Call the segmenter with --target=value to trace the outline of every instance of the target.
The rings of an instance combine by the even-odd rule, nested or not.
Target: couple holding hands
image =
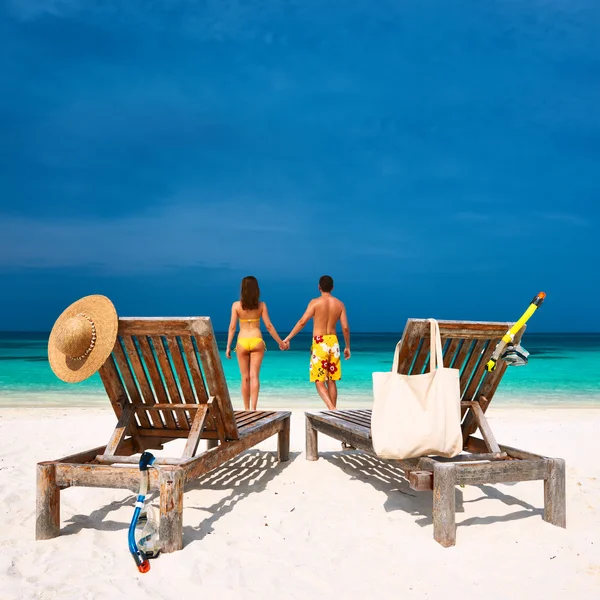
[[[280,350],[289,350],[290,340],[305,327],[309,320],[313,318],[313,336],[309,371],[310,381],[315,383],[318,394],[329,409],[335,409],[337,402],[337,381],[341,379],[341,371],[340,348],[336,334],[336,326],[339,320],[345,341],[344,358],[350,359],[350,334],[345,306],[340,300],[332,296],[333,279],[325,274],[319,281],[320,296],[310,301],[304,314],[284,340],[280,338],[269,317],[266,304],[260,301],[260,289],[256,278],[251,276],[243,278],[241,285],[240,300],[233,303],[229,328],[226,353],[227,358],[231,359],[231,347],[239,320],[239,331],[235,350],[238,360],[242,381],[242,394],[245,410],[256,410],[260,385],[259,374],[266,347],[259,324],[262,319],[268,332],[279,345]]]

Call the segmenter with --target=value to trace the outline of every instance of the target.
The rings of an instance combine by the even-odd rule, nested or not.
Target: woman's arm
[[[268,331],[271,336],[278,344],[281,350],[287,349],[287,345],[281,339],[276,330],[269,317],[267,308],[266,303],[262,302],[262,311],[261,315],[265,325]]]
[[[315,310],[314,307],[314,301],[311,300],[308,305],[306,310],[304,314],[294,327],[283,342],[289,344],[290,340],[300,331],[301,331],[308,322],[314,315]]]
[[[231,317],[228,332],[228,336],[226,352],[226,356],[229,360],[231,357],[231,346],[236,329],[237,325],[238,315],[236,309],[236,303],[232,303]]]

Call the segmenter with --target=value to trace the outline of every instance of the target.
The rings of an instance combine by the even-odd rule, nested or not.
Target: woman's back
[[[264,303],[260,302],[257,309],[246,310],[241,307],[241,302],[237,301],[234,306],[239,320],[239,337],[262,337],[260,326],[260,322]]]

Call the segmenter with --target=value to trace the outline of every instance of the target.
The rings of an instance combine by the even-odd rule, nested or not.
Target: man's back
[[[313,321],[313,336],[336,334],[336,326],[344,309],[344,304],[338,299],[328,294],[314,299],[311,302],[314,310]]]
[[[313,338],[311,349],[309,374],[311,382],[315,382],[318,393],[330,410],[335,409],[337,404],[337,383],[341,378],[340,347],[336,333],[336,324],[340,321],[345,343],[344,358],[349,359],[351,355],[350,350],[350,331],[345,306],[340,300],[332,296],[333,280],[330,276],[324,275],[319,279],[319,289],[321,296],[310,301],[304,314],[283,342],[289,346],[289,341],[306,326],[309,320],[313,319]]]

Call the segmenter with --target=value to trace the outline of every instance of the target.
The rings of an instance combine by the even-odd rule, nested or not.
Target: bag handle
[[[393,373],[397,373],[398,371],[399,357],[400,346],[403,340],[399,340],[397,344],[395,349],[393,363],[392,367],[392,371]]]
[[[431,345],[430,354],[430,373],[438,367],[438,356],[440,365],[443,367],[443,353],[441,341],[441,336],[438,322],[434,319],[429,319],[430,323],[430,336],[431,340],[430,345]],[[395,349],[392,370],[392,372],[397,373],[398,369],[400,348],[402,341],[401,339],[397,344]],[[432,342],[435,338],[435,343]]]
[[[430,319],[430,372],[432,372],[439,367],[443,368],[443,353],[441,341],[441,336],[438,322],[434,319]]]

